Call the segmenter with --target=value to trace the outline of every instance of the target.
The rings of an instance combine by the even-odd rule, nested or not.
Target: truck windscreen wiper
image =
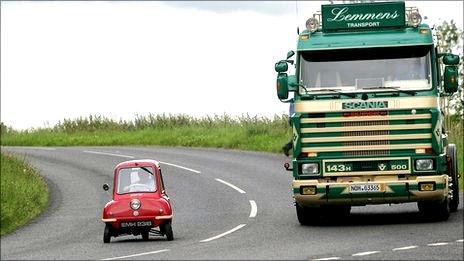
[[[376,87],[365,87],[361,89],[365,90],[380,89],[395,90],[399,92],[404,93],[411,95],[415,95],[416,93],[415,91],[407,90],[400,89],[400,87],[395,87],[391,86],[391,87],[382,86],[378,86]]]
[[[356,98],[356,95],[351,93],[345,93],[340,91],[336,89],[329,89],[323,88],[325,89],[318,89],[318,91],[329,91],[337,93],[341,95],[344,95],[352,98]]]

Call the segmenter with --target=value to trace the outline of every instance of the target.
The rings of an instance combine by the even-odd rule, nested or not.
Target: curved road
[[[348,220],[317,226],[301,226],[297,221],[292,199],[291,186],[291,174],[283,170],[282,165],[286,157],[272,154],[211,149],[147,147],[83,147],[61,148],[2,147],[2,150],[24,155],[33,165],[37,167],[48,182],[51,195],[50,205],[46,212],[26,226],[1,238],[1,259],[105,259],[110,260],[131,259],[278,259],[326,260],[347,259],[412,259],[423,260],[438,259],[463,260],[463,215],[462,202],[457,213],[453,213],[447,222],[429,222],[421,218],[415,204],[381,205],[354,208]],[[100,221],[102,208],[111,195],[101,189],[103,183],[112,183],[112,170],[116,163],[126,160],[145,158],[160,160],[167,191],[174,208],[173,228],[175,240],[167,242],[165,238],[152,236],[148,242],[132,236],[113,238],[110,244],[103,244],[102,239],[104,224]]]

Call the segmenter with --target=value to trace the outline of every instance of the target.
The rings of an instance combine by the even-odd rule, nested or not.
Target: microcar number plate
[[[358,193],[377,192],[384,192],[385,190],[384,184],[370,183],[366,183],[368,184],[351,184],[349,188],[351,194],[352,193]]]
[[[124,228],[141,227],[150,227],[152,226],[152,222],[150,221],[134,221],[132,222],[121,222],[121,227]]]

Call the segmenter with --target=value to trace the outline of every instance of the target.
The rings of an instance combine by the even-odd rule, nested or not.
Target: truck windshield
[[[324,89],[328,89],[344,91],[378,91],[376,88],[389,90],[384,87],[395,87],[389,89],[407,90],[414,90],[429,89],[431,86],[430,46],[411,46],[407,47],[392,47],[345,49],[312,51],[301,52],[300,67],[300,76],[301,82],[309,92],[325,92]],[[306,94],[305,88],[300,88],[300,94]]]

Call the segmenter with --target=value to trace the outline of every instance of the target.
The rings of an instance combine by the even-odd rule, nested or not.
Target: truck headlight
[[[433,159],[419,159],[415,161],[415,169],[418,171],[424,171],[433,170],[434,168]]]
[[[301,173],[304,174],[318,174],[319,172],[319,164],[317,163],[306,163],[301,165]]]
[[[131,199],[130,206],[133,210],[138,210],[140,208],[141,204],[140,200],[136,199],[133,199],[132,201]]]

